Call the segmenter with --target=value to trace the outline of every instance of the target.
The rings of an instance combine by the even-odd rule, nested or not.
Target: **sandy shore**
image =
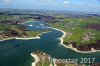
[[[51,28],[57,30],[61,32],[63,32],[63,34],[61,38],[57,38],[61,40],[61,43],[59,44],[63,44],[63,40],[67,34],[65,34],[67,33],[62,30],[55,28]]]
[[[69,48],[77,52],[82,53],[89,53],[100,52],[100,50],[96,50],[92,48],[90,49],[93,51],[86,51],[88,52],[83,51],[79,51],[75,48],[73,48],[73,46],[71,44],[68,46],[64,44],[63,45],[63,40],[66,35],[67,35],[65,31],[64,33],[64,31],[59,29],[53,28],[53,29],[63,32],[63,36],[61,38],[57,38],[61,40],[61,43],[60,44],[67,48]]]
[[[50,31],[48,32],[43,32],[40,34],[39,34],[35,37],[24,38],[14,37],[1,40],[0,41],[4,41],[14,39],[24,40],[35,39],[40,39],[40,37],[42,34],[52,32]]]
[[[38,36],[35,37],[25,38],[14,37],[1,40],[0,41],[4,41],[14,39],[26,40],[33,39],[40,39],[40,37]]]
[[[93,51],[86,51],[88,52],[83,51],[79,51],[75,48],[72,47],[72,45],[68,45],[68,46],[64,44],[63,45],[63,40],[66,35],[66,34],[67,33],[62,30],[55,28],[50,28],[56,30],[63,32],[63,34],[61,38],[57,38],[61,40],[61,43],[60,44],[67,48],[69,48],[77,52],[82,53],[87,53],[100,52],[100,50],[96,50],[92,48],[90,49]],[[41,34],[52,32],[50,31],[48,32],[42,32],[42,33],[37,35],[36,37],[24,38],[12,37],[14,38],[9,38],[1,40],[0,41],[3,41],[13,39],[19,39],[23,40],[36,39],[40,39],[40,35],[43,35]]]
[[[84,52],[86,51],[79,51],[75,48],[74,48],[71,46],[67,46],[63,44],[60,44],[67,48],[69,48],[77,52],[82,53],[89,53],[100,52],[100,50],[95,50]],[[92,48],[91,47],[91,49],[92,49]]]
[[[34,56],[35,62],[32,63],[32,66],[36,66],[36,63],[40,61],[39,57],[38,56],[33,54],[32,52],[31,55],[33,58]]]
[[[4,41],[12,39],[15,39],[13,38],[8,38],[6,39],[0,40],[0,41]]]

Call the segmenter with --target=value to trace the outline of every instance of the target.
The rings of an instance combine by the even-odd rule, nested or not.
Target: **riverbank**
[[[78,51],[76,47],[75,49],[71,44],[67,46],[68,45],[63,44],[63,40],[66,35],[67,35],[66,32],[65,32],[62,30],[56,28],[52,28],[54,29],[62,32],[63,34],[61,38],[57,38],[61,40],[61,43],[60,44],[66,48],[68,48],[77,52],[82,53],[89,53],[100,52],[100,50],[96,50],[92,48],[91,47],[91,51],[85,51],[87,52],[83,51]]]

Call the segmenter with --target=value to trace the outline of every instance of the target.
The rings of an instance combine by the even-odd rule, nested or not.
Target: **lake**
[[[38,22],[30,22],[22,24],[29,27],[27,28],[30,30],[44,30],[45,28],[47,29],[51,29],[51,32],[45,33],[44,33],[41,35],[40,36],[41,39],[37,39],[23,40],[19,40],[13,39],[4,41],[0,41],[0,66],[31,66],[31,63],[35,60],[31,57],[31,53],[38,50],[41,51],[42,51],[50,55],[51,55],[52,58],[70,59],[75,59],[75,58],[80,60],[80,58],[96,58],[95,61],[96,62],[100,62],[100,52],[92,53],[80,53],[76,52],[73,50],[66,48],[60,44],[60,40],[58,38],[62,37],[63,33],[60,31],[54,29],[48,28],[51,26],[49,26],[43,22],[44,23]],[[39,27],[35,27],[35,26],[39,26]],[[32,26],[33,24],[34,26],[34,27]],[[40,25],[41,23],[41,26]],[[42,26],[42,29],[41,27]]]

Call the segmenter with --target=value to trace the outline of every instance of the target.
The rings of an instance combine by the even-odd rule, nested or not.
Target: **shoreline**
[[[84,52],[86,51],[78,51],[77,48],[73,48],[71,44],[70,47],[64,44],[63,45],[63,40],[66,35],[67,35],[66,32],[65,32],[62,30],[55,28],[53,29],[55,29],[62,32],[63,34],[64,35],[60,38],[57,38],[61,40],[61,43],[60,44],[66,48],[68,48],[77,52],[82,53],[91,53],[100,52],[100,50],[96,50],[92,48],[91,49],[93,50],[89,51]]]
[[[14,37],[1,40],[0,41],[4,41],[14,39],[24,40],[35,39],[40,39],[40,37],[38,36],[35,37],[25,38]]]
[[[18,23],[20,24],[24,24],[30,22],[31,22],[31,21],[26,21],[22,23]],[[36,21],[32,21],[33,22],[34,22]]]
[[[62,45],[66,48],[68,48],[75,51],[79,53],[93,53],[100,52],[100,50],[96,50],[86,51],[87,52],[83,51],[79,51],[75,48],[67,46],[63,44],[60,45]],[[92,48],[91,47],[91,49],[92,49]]]
[[[36,66],[36,63],[40,61],[39,57],[36,55],[32,53],[31,52],[31,56],[36,60],[32,63],[32,66]]]
[[[78,51],[77,48],[73,48],[70,44],[70,47],[68,44],[68,46],[64,44],[63,45],[63,40],[66,35],[67,35],[66,32],[63,31],[63,30],[55,28],[50,28],[56,30],[57,30],[62,32],[63,34],[61,38],[59,38],[57,39],[61,40],[60,45],[65,46],[63,47],[68,48],[77,52],[82,53],[89,53],[100,52],[100,50],[96,50],[92,48],[91,49],[93,50],[89,51],[85,51],[87,52],[83,51]],[[1,40],[0,41],[4,41],[14,39],[24,40],[35,39],[42,39],[40,37],[42,34],[52,32],[50,31],[46,32],[43,32],[39,34],[35,37],[23,38],[14,37]]]
[[[46,32],[43,32],[39,34],[38,33],[36,37],[23,38],[19,37],[15,37],[4,39],[0,40],[0,41],[4,41],[14,39],[23,40],[36,39],[40,39],[40,37],[42,34],[52,32],[50,31]]]

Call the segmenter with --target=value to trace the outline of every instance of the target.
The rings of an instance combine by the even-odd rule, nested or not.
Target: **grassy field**
[[[50,30],[45,30],[37,31],[33,31],[23,30],[21,26],[17,25],[12,25],[4,24],[0,24],[0,32],[2,33],[3,31],[3,35],[5,33],[9,33],[9,31],[12,31],[18,34],[20,38],[21,37],[25,37],[23,36],[28,37],[35,37],[39,34],[40,34],[44,32],[48,32]],[[13,38],[13,35],[12,36]],[[10,37],[11,37],[11,36],[10,35]],[[16,37],[17,37],[17,36],[16,35]]]
[[[51,24],[54,25],[51,27],[57,28],[63,30],[67,33],[66,37],[64,38],[64,42],[75,42],[79,45],[82,44],[90,44],[94,43],[98,40],[100,40],[100,36],[99,38],[100,34],[100,30],[88,29],[87,30],[86,26],[95,24],[99,24],[100,26],[100,17],[96,17],[86,18],[67,18],[61,17],[63,18],[59,21],[61,22],[56,22]],[[29,37],[33,37],[38,35],[36,34],[39,34],[43,32],[46,32],[44,31],[25,31],[21,30],[21,27],[17,25],[12,25],[4,24],[0,23],[0,32],[5,31],[12,30],[16,32],[20,35],[23,35],[23,33],[27,35]],[[12,18],[15,16],[10,16],[0,15],[0,20],[4,20],[7,19]],[[30,18],[26,20],[32,20]],[[26,16],[20,16],[23,17],[28,17]],[[25,20],[21,20],[24,21],[25,23]],[[90,35],[94,34],[93,35],[93,36]]]
[[[10,16],[0,15],[0,20],[5,20],[6,19],[13,18],[13,16]]]
[[[92,24],[99,24],[100,26],[100,18],[99,17],[95,17],[93,18],[66,18],[61,21],[63,22],[58,22],[54,24],[52,24],[53,26],[54,27],[62,30],[66,32],[67,34],[68,35],[64,38],[64,42],[76,42],[78,45],[83,44],[91,44],[96,42],[96,40],[100,40],[100,36],[99,38],[100,34],[100,30],[86,29],[85,27]],[[93,34],[94,34],[96,35],[92,36],[94,38],[89,38],[88,36],[92,37],[90,36]],[[86,39],[85,38],[89,39],[88,41],[83,40]],[[91,35],[88,35],[89,32]],[[84,37],[84,39],[82,38],[83,37]]]
[[[25,31],[25,30],[23,30],[23,28],[17,24],[15,23],[15,24],[10,24],[5,22],[7,22],[7,20],[11,19],[10,20],[13,20],[13,21],[17,18],[15,18],[17,16],[9,15],[7,16],[7,15],[0,15],[0,21],[1,21],[1,23],[0,23],[0,33],[4,32],[3,33],[6,32],[6,33],[10,31],[13,31],[19,34],[17,35],[24,36],[24,35],[28,37],[34,37],[37,36],[38,34],[41,34],[42,32],[48,32],[48,30],[41,30],[41,31]],[[28,16],[22,15],[20,17],[21,20],[19,20],[19,23],[26,22],[26,21],[34,20],[34,18],[28,18]],[[22,18],[27,18],[27,19],[22,19]],[[4,22],[2,22],[3,20]],[[14,18],[14,19],[13,18]],[[6,21],[5,20],[6,20]],[[10,21],[9,21],[10,22]]]

